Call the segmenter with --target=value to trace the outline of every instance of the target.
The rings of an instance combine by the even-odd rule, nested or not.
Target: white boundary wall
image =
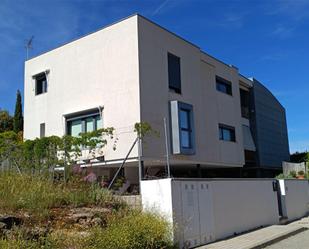
[[[277,197],[277,193],[273,189],[273,184],[274,180],[243,180],[239,179],[235,180],[226,179],[222,180],[200,179],[164,179],[156,180],[142,181],[142,204],[145,210],[157,210],[166,216],[172,223],[174,227],[174,236],[175,242],[178,242],[180,248],[187,248],[201,245],[259,227],[275,224],[279,223],[279,217]]]
[[[282,199],[283,209],[285,210],[285,214],[284,214],[288,219],[290,221],[300,218],[304,216],[308,213],[309,209],[309,182],[306,180],[297,180],[289,179],[287,180],[279,180],[280,182],[281,194],[283,198]]]

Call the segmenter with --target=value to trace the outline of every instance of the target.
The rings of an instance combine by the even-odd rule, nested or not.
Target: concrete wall
[[[252,114],[251,125],[257,149],[257,153],[258,165],[265,167],[274,167],[281,168],[282,161],[289,161],[290,158],[289,153],[288,136],[285,109],[268,89],[255,79],[254,81],[252,91],[252,103],[254,111]]]
[[[114,127],[119,139],[117,150],[113,151],[112,146],[108,146],[105,153],[105,160],[123,159],[137,135],[133,132],[135,123],[140,121],[139,73],[137,22],[137,16],[134,16],[67,44],[27,61],[25,65],[25,118],[24,135],[25,139],[33,139],[40,136],[40,123],[46,123],[46,136],[55,135],[61,136],[65,134],[65,121],[63,115],[104,106],[103,117],[103,127]],[[48,93],[35,96],[35,80],[31,77],[48,69],[50,72],[48,78]],[[137,156],[137,146],[132,152],[131,157]]]
[[[223,180],[223,181],[212,181],[213,200],[215,220],[215,229],[216,239],[218,239],[233,235],[242,232],[262,226],[270,225],[278,223],[279,219],[277,200],[277,193],[273,191],[272,180],[236,180],[228,181]]]
[[[205,244],[262,226],[277,224],[279,221],[279,214],[277,200],[277,193],[273,189],[273,180],[212,180],[166,179],[161,180],[142,181],[142,204],[145,209],[158,210],[167,216],[174,226],[175,232],[175,241],[179,242],[179,247],[194,247],[200,245]]]
[[[161,136],[149,139],[143,149],[143,156],[150,160],[155,158],[154,163],[161,164],[165,164],[165,147],[163,123],[163,118],[166,117],[168,122],[168,127],[170,127],[169,120],[169,101],[176,100],[193,105],[195,132],[195,155],[170,155],[171,164],[196,164],[216,166],[226,166],[241,167],[244,163],[239,90],[239,76],[237,68],[229,66],[205,54],[197,47],[149,21],[142,17],[139,17],[138,27],[139,31],[139,46],[141,101],[141,120],[151,123],[154,128],[160,132]],[[168,82],[168,74],[167,53],[169,52],[181,58],[181,94],[174,93],[169,91]],[[232,142],[220,141],[218,135],[218,124],[221,123],[236,127],[236,143]],[[215,79],[216,75],[223,77],[232,82],[233,96],[228,95],[217,91]]]
[[[304,216],[308,213],[309,209],[309,184],[307,180],[294,180],[290,179],[292,180],[284,180],[284,190],[280,192],[284,196],[283,200],[286,202],[282,204],[285,205],[286,213],[288,220],[291,221],[300,218]]]

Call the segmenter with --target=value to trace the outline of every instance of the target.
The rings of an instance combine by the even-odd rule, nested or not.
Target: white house
[[[258,164],[259,153],[255,133],[260,128],[250,116],[255,116],[255,105],[249,102],[255,80],[251,80],[241,75],[235,66],[228,65],[204,52],[200,48],[145,18],[139,15],[134,15],[26,61],[25,66],[25,84],[24,139],[31,139],[44,136],[69,134],[74,135],[102,127],[115,127],[118,144],[115,152],[110,143],[104,151],[104,161],[93,164],[101,174],[111,177],[128,152],[135,139],[134,124],[138,122],[148,122],[161,135],[146,138],[142,146],[141,158],[147,175],[157,176],[164,174],[167,162],[163,119],[167,121],[169,157],[172,175],[177,176],[205,176],[208,169],[235,170],[254,165],[254,169],[266,166]],[[129,157],[124,174],[132,182],[138,182],[138,150],[136,145]],[[284,108],[276,110],[283,114],[278,118],[282,135],[283,146],[288,153],[287,137]],[[282,161],[287,157],[287,153],[282,153]],[[271,129],[279,130],[276,123]]]

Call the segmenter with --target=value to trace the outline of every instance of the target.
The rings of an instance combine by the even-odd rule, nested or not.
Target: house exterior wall
[[[253,86],[251,81],[240,75],[237,68],[226,64],[201,51],[198,47],[144,18],[137,14],[124,20],[27,61],[25,65],[25,120],[24,135],[25,139],[33,139],[40,136],[40,124],[45,123],[45,136],[56,135],[61,136],[66,133],[65,115],[103,106],[103,127],[115,127],[118,140],[116,152],[109,143],[105,151],[105,160],[111,162],[124,158],[136,137],[133,124],[140,121],[149,122],[160,135],[145,138],[142,148],[142,158],[146,166],[164,166],[166,162],[166,151],[164,125],[163,119],[166,118],[168,134],[168,146],[171,166],[225,167],[238,168],[244,165],[244,150],[242,124],[249,125],[249,121],[241,117],[240,97],[239,88],[244,87],[249,89]],[[172,154],[171,142],[170,101],[179,101],[193,106],[195,147],[193,155],[178,155]],[[168,82],[168,51],[181,59],[181,94],[170,92]],[[33,76],[49,69],[47,93],[36,96]],[[236,142],[220,141],[219,136],[219,123],[235,127]],[[265,146],[267,142],[258,130],[271,123],[260,124],[262,115],[257,115],[254,128],[258,131],[255,139],[262,141],[257,149],[263,154],[273,151]],[[216,90],[216,75],[232,82],[232,96]],[[130,156],[130,166],[136,166],[137,146],[135,146]],[[287,130],[281,115],[282,132]],[[130,178],[135,182],[133,175],[137,176],[137,171],[133,170]],[[278,107],[272,114],[278,109],[282,114],[282,107],[277,103]],[[256,104],[257,114],[261,108]],[[261,98],[257,91],[255,98]],[[276,149],[285,148],[286,144]],[[265,159],[261,156],[261,163]],[[271,97],[269,103],[273,103]]]
[[[160,137],[153,137],[147,141],[143,149],[143,157],[161,159],[156,163],[165,163],[165,154],[166,154],[163,119],[167,118],[167,126],[170,127],[169,116],[169,101],[177,100],[189,104],[193,106],[195,137],[195,155],[170,155],[171,163],[178,164],[196,164],[216,166],[226,166],[241,167],[244,163],[241,124],[239,89],[239,77],[238,70],[234,67],[226,65],[201,52],[199,48],[145,19],[141,16],[139,19],[139,50],[140,72],[141,110],[141,119],[152,124],[153,128],[160,132]],[[180,57],[181,71],[181,94],[174,93],[169,91],[168,80],[168,71],[167,56],[168,52]],[[230,125],[235,127],[236,131],[236,142],[219,141],[218,128],[219,123]],[[228,80],[232,81],[233,97],[217,91],[215,79],[216,75],[223,77]]]
[[[285,109],[267,88],[253,78],[253,85],[251,97],[253,111],[251,121],[251,128],[257,148],[257,160],[259,166],[267,168],[282,168],[282,161],[289,161],[290,159],[289,153],[288,134],[287,129]]]
[[[64,115],[89,109],[104,105],[103,118],[103,127],[114,127],[116,131],[116,136],[119,140],[116,151],[113,151],[111,144],[106,149],[105,160],[123,159],[137,136],[133,133],[135,123],[140,121],[139,75],[137,29],[137,15],[120,22],[115,24],[27,61],[25,65],[25,114],[24,139],[33,139],[40,136],[40,123],[46,123],[46,136],[55,135],[61,136],[65,134],[65,122]],[[48,80],[48,89],[47,93],[35,96],[35,82],[32,76],[50,69]],[[137,157],[137,149],[136,146],[129,157]]]

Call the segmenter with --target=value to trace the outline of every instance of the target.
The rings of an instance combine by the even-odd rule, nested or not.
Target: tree
[[[299,163],[303,162],[308,161],[309,157],[309,152],[296,152],[292,154],[291,154],[290,158],[291,162],[295,163]]]
[[[17,132],[23,131],[23,120],[22,107],[22,103],[20,91],[18,89],[17,93],[15,109],[14,117],[13,122],[13,128],[14,132],[19,133]]]
[[[0,110],[0,133],[13,130],[13,118],[9,115],[8,111],[4,110]]]

